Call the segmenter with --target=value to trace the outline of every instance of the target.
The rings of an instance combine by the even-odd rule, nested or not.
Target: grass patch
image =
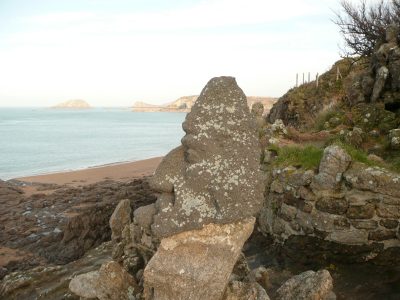
[[[353,161],[357,161],[365,164],[370,166],[375,165],[376,165],[376,162],[374,162],[368,159],[368,154],[362,150],[360,149],[358,149],[351,145],[343,142],[341,141],[335,141],[334,144],[339,146],[345,150],[351,157]]]
[[[389,169],[395,172],[400,173],[400,154],[396,154],[398,155],[392,156],[390,157],[385,160],[388,164],[389,165]]]
[[[318,167],[324,150],[311,145],[304,147],[292,146],[288,146],[278,147],[274,145],[269,148],[277,153],[277,157],[273,162],[274,165],[279,166],[291,166],[300,167],[304,169],[315,169]]]

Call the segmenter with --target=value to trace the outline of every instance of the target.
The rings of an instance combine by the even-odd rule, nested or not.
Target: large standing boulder
[[[229,280],[230,275],[244,243],[253,230],[255,216],[262,206],[264,187],[259,163],[260,151],[256,123],[247,105],[246,97],[233,77],[218,77],[210,80],[195,103],[182,126],[186,134],[182,140],[182,145],[169,153],[160,164],[153,177],[151,187],[160,193],[154,207],[134,212],[134,223],[139,225],[143,234],[151,221],[152,235],[161,239],[161,245],[146,267],[144,273],[145,299],[221,299]]]
[[[196,229],[201,229],[204,224],[213,223],[222,224],[232,222],[255,215],[260,209],[262,205],[264,188],[259,164],[260,152],[258,144],[257,127],[247,105],[246,96],[232,77],[218,77],[210,80],[195,103],[191,111],[187,116],[182,126],[186,134],[182,140],[182,146],[171,151],[161,162],[152,179],[151,187],[162,194],[156,202],[157,212],[154,217],[152,229],[155,235],[162,238],[184,231]]]

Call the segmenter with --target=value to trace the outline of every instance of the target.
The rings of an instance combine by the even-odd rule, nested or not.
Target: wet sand
[[[110,164],[81,170],[38,175],[25,177],[15,178],[17,180],[29,183],[54,184],[58,185],[79,186],[90,184],[105,180],[123,181],[122,182],[131,180],[135,178],[152,175],[162,159],[162,156],[149,159],[131,162]]]

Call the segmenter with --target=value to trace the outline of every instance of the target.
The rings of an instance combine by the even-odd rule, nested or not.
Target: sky
[[[170,102],[182,96],[198,94],[210,78],[217,76],[234,76],[246,95],[280,97],[295,84],[296,73],[311,72],[312,77],[329,69],[340,56],[341,37],[338,28],[332,21],[334,14],[339,8],[339,1],[332,0],[130,0],[0,0],[0,106],[51,106],[70,99],[84,99],[93,106],[132,106],[137,100],[154,104]]]

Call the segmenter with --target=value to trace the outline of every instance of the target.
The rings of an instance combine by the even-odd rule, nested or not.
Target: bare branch
[[[391,0],[390,2],[386,0],[381,0],[373,4],[367,4],[366,0],[362,0],[357,4],[353,4],[348,0],[341,0],[341,10],[334,13],[336,17],[333,21],[339,27],[345,43],[344,57],[355,56],[368,57],[373,53],[374,49],[385,41],[385,30],[388,25],[394,23],[400,25],[400,0]]]

